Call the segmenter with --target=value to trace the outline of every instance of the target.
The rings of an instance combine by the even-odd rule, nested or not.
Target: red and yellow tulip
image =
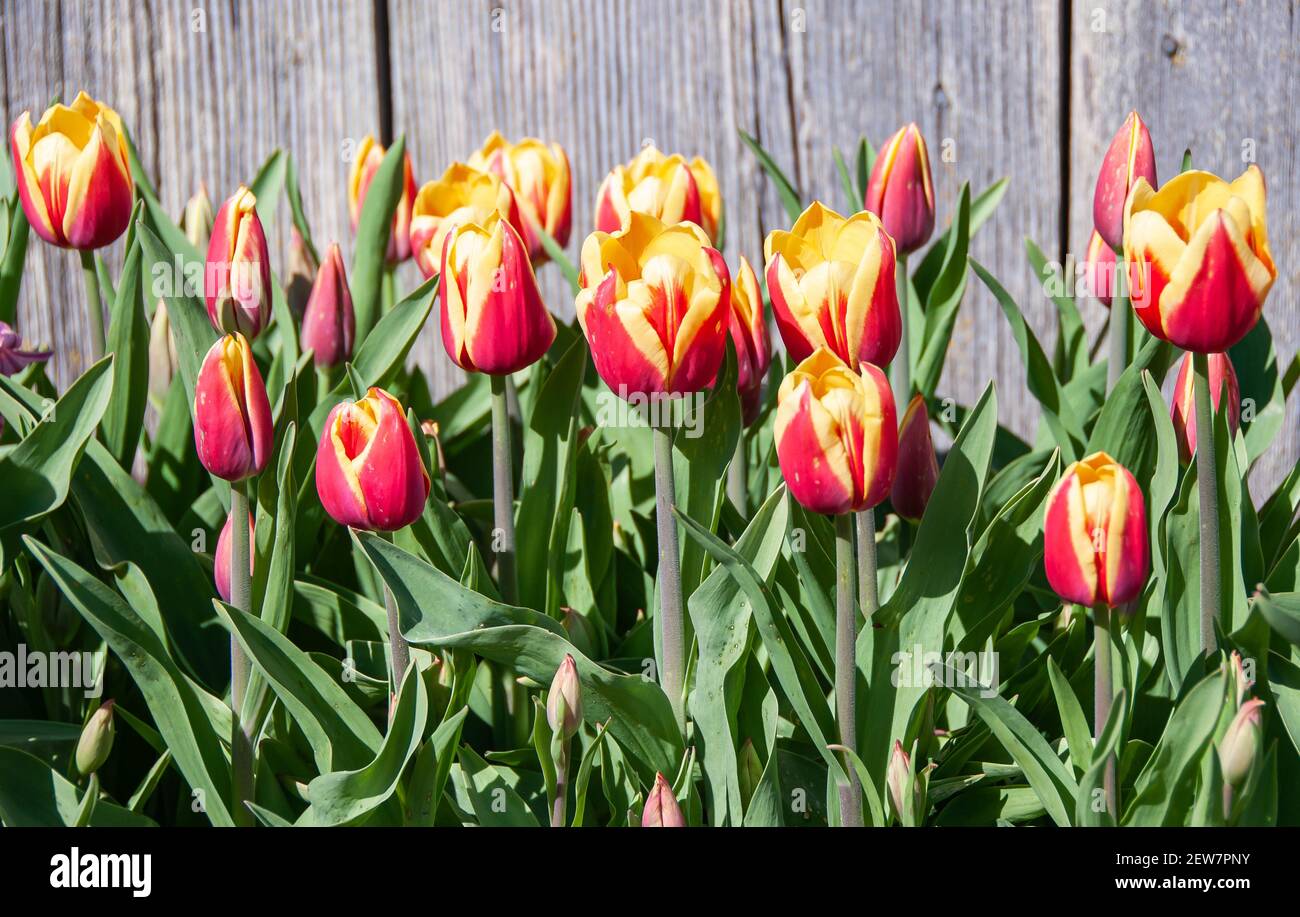
[[[12,125],[10,137],[16,182],[24,211],[33,230],[44,240],[56,246],[88,251],[109,245],[124,232],[130,219],[134,184],[130,173],[127,140],[120,118],[114,110],[79,91],[71,106],[56,104],[47,109],[33,128],[30,112],[24,112]]]
[[[922,517],[938,480],[939,468],[931,435],[929,417],[924,398],[919,392],[911,400],[900,424],[898,443],[898,461],[890,498],[895,511],[903,518],[915,521]]]
[[[1049,496],[1044,525],[1044,560],[1048,582],[1064,601],[1090,606],[1101,602],[1114,608],[1138,597],[1149,572],[1148,535],[1144,496],[1132,474],[1105,452],[1098,452],[1070,465]]]
[[[1180,459],[1183,463],[1189,463],[1196,450],[1197,433],[1194,403],[1194,375],[1192,369],[1192,354],[1188,353],[1183,358],[1173,393],[1171,417],[1179,449]],[[1214,353],[1207,357],[1209,389],[1214,412],[1220,410],[1225,381],[1227,389],[1227,402],[1226,406],[1230,431],[1235,434],[1240,422],[1241,396],[1237,375],[1228,354]]]
[[[270,458],[273,434],[271,412],[263,379],[253,358],[250,345],[243,335],[235,333],[224,336],[214,343],[206,355],[196,380],[194,410],[194,428],[196,449],[201,463],[211,474],[234,483],[262,472]]]
[[[302,347],[312,349],[315,366],[333,368],[352,357],[355,333],[355,314],[340,249],[337,243],[332,243],[328,249],[314,281],[305,309],[301,332]]]
[[[254,339],[269,321],[271,310],[272,282],[267,240],[256,209],[256,196],[242,185],[221,207],[216,216],[208,247],[204,277],[206,307],[211,322],[216,329],[225,333],[238,333]]]
[[[879,218],[863,210],[847,219],[816,201],[804,211],[789,231],[779,230],[769,233],[765,245],[767,287],[779,331],[793,359],[803,361],[821,346],[827,348],[849,366],[869,363],[883,367],[893,359],[901,339],[901,320],[895,280],[895,247]]]
[[[411,524],[423,511],[430,489],[431,482],[401,404],[390,393],[372,386],[363,400],[339,403],[329,413],[319,445],[316,466],[316,487],[325,511],[339,524],[372,531],[393,531]]]
[[[494,210],[483,223],[458,223],[447,235],[444,247],[440,292],[442,304],[441,331],[448,355],[462,369],[500,375],[514,373],[534,363],[548,350],[556,336],[556,324],[543,302],[524,241],[516,230]]]
[[[227,514],[226,521],[219,535],[214,556],[214,582],[219,595],[227,603],[231,602],[231,585],[232,527],[233,515]],[[255,544],[253,515],[249,513],[248,517],[249,539],[249,566],[250,578],[253,572],[255,551],[251,550],[251,546]]]
[[[696,157],[688,163],[679,153],[667,156],[653,146],[647,146],[627,164],[616,166],[603,181],[598,192],[594,223],[598,231],[613,233],[627,227],[630,213],[637,212],[655,217],[665,223],[691,222],[701,226],[710,240],[715,240],[722,217],[722,201],[716,177],[710,165],[702,158]]]
[[[916,250],[927,242],[933,231],[935,219],[935,199],[926,144],[918,126],[912,123],[902,128],[889,138],[876,157],[865,194],[864,208],[880,218],[886,231],[893,239],[899,253],[906,254]]]
[[[452,226],[467,223],[485,224],[493,212],[499,212],[523,236],[523,231],[517,205],[510,187],[492,173],[481,171],[463,163],[453,163],[438,180],[426,183],[416,196],[411,222],[411,245],[416,262],[427,279],[436,276],[441,272],[444,242]]]
[[[1147,127],[1134,110],[1129,114],[1124,124],[1114,137],[1104,156],[1094,193],[1094,228],[1114,252],[1123,249],[1126,201],[1140,178],[1151,187],[1157,186],[1156,168],[1153,148]]]
[[[669,226],[653,216],[632,212],[627,227],[614,233],[595,231],[583,243],[579,292],[576,301],[577,316],[589,343],[597,371],[611,390],[626,399],[636,395],[681,394],[700,391],[712,385],[724,356],[730,309],[730,281],[725,262],[699,226],[688,222]]]
[[[762,388],[771,360],[771,353],[762,295],[754,269],[746,257],[742,256],[731,288],[730,335],[737,354],[738,369],[737,388],[741,403],[744,426],[749,426],[756,420],[759,412]]]
[[[1157,191],[1140,178],[1134,187],[1125,213],[1124,250],[1129,272],[1130,295],[1138,317],[1152,334],[1183,349],[1201,353],[1226,352],[1254,327],[1277,272],[1268,243],[1265,182],[1259,168],[1253,164],[1231,184],[1208,172],[1190,171],[1178,175]]]
[[[548,258],[537,229],[545,230],[562,248],[568,244],[572,223],[572,183],[570,167],[566,153],[559,144],[547,144],[535,138],[526,138],[512,145],[498,132],[494,131],[479,150],[470,157],[468,164],[476,169],[494,174],[511,188],[522,218],[523,234],[533,264],[542,264]]]
[[[353,232],[357,228],[367,192],[387,150],[368,134],[362,140],[357,150],[349,176],[348,193],[349,212]],[[410,233],[413,203],[416,195],[416,188],[411,157],[408,151],[404,159],[402,192],[395,210],[386,255],[387,264],[396,265],[408,259],[412,251]]]
[[[855,373],[826,348],[819,348],[784,378],[779,393],[774,433],[780,469],[793,497],[809,510],[830,515],[859,511],[878,505],[891,493],[898,456],[898,433],[893,396],[887,379],[878,367],[863,363]]]

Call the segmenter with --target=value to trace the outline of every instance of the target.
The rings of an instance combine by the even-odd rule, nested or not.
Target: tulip
[[[84,726],[75,749],[74,760],[78,772],[83,775],[89,775],[98,771],[109,757],[114,742],[115,728],[113,713],[115,701],[109,700],[99,706]]]
[[[913,122],[898,131],[887,141],[876,157],[865,194],[864,208],[879,217],[901,256],[909,254],[925,244],[933,232],[935,217],[934,193],[926,144],[918,126]]]
[[[153,317],[150,321],[150,332],[148,349],[149,375],[149,391],[155,398],[163,399],[170,387],[178,367],[178,357],[170,327],[170,317],[164,300],[159,299],[155,306]]]
[[[1247,675],[1241,654],[1234,650],[1230,656],[1230,669],[1233,680],[1236,707],[1240,708],[1243,703],[1248,692],[1254,683],[1253,677]]]
[[[897,469],[891,491],[891,504],[900,517],[917,522],[922,516],[938,480],[939,469],[931,435],[929,418],[924,397],[918,393],[911,400],[901,422],[898,437],[898,454]]]
[[[408,259],[412,255],[411,226],[413,204],[416,194],[416,185],[409,151],[405,156],[403,168],[403,187],[394,214],[385,258],[388,266],[394,266]],[[348,193],[349,212],[353,232],[357,230],[367,191],[387,151],[370,134],[362,139],[354,158],[349,178]]]
[[[785,377],[779,391],[774,433],[780,469],[793,497],[810,511],[832,515],[861,511],[877,505],[889,495],[894,481],[899,446],[892,394],[884,374],[875,366],[861,363],[861,374],[855,373],[824,348],[820,348]]]
[[[1265,180],[1257,166],[1252,165],[1231,184],[1207,172],[1190,171],[1179,174],[1157,192],[1142,178],[1134,186],[1125,215],[1124,249],[1132,301],[1137,316],[1153,335],[1195,353],[1226,352],[1254,327],[1277,273],[1267,240]]]
[[[1140,179],[1150,187],[1157,184],[1154,153],[1148,129],[1134,110],[1112,140],[1103,159],[1094,194],[1094,227],[1110,248],[1117,252],[1124,248],[1126,225],[1125,206],[1130,194]]]
[[[722,206],[718,183],[710,165],[698,156],[689,163],[679,154],[666,156],[653,146],[647,146],[627,164],[615,167],[603,181],[597,195],[595,226],[598,231],[612,234],[628,227],[631,213],[636,212],[652,216],[670,225],[681,222],[695,223],[703,229],[709,240],[715,240],[721,222]]]
[[[526,138],[515,144],[510,143],[495,130],[467,163],[473,168],[494,174],[510,187],[523,220],[523,237],[527,245],[529,256],[534,264],[541,264],[548,258],[538,228],[550,235],[562,249],[570,239],[572,220],[571,172],[567,155],[559,144],[548,145],[536,138]]]
[[[270,319],[272,287],[269,253],[265,234],[256,210],[256,197],[242,185],[218,210],[208,248],[204,278],[206,306],[210,320],[216,329],[225,333],[240,333],[252,339],[257,336]]]
[[[1133,600],[1140,593],[1149,572],[1148,537],[1144,497],[1132,474],[1105,452],[1098,452],[1069,465],[1049,496],[1044,525],[1044,560],[1049,583],[1064,601],[1090,606],[1102,603],[1113,608]]]
[[[233,514],[228,514],[218,539],[214,556],[214,583],[221,598],[227,603],[232,603],[231,575],[232,537],[232,526]],[[253,544],[254,532],[254,522],[251,512],[248,516],[249,544]],[[248,565],[250,578],[253,572],[254,562],[253,552],[250,551]]]
[[[481,171],[462,163],[453,163],[438,180],[426,183],[416,196],[411,220],[410,239],[415,260],[426,278],[437,276],[441,270],[445,238],[452,227],[467,223],[486,224],[494,211],[500,213],[522,236],[523,232],[517,204],[509,186],[492,173]]]
[[[320,269],[318,258],[295,227],[291,226],[288,262],[288,276],[284,283],[285,295],[291,314],[300,322],[305,314],[307,302]]]
[[[1256,697],[1242,704],[1224,734],[1218,746],[1218,754],[1224,781],[1228,786],[1239,787],[1246,780],[1257,754],[1262,738],[1262,716],[1261,712],[1264,702]]]
[[[215,221],[211,202],[206,185],[201,182],[199,188],[186,203],[180,223],[181,228],[190,244],[200,251],[208,243]]]
[[[1094,229],[1090,237],[1085,260],[1085,275],[1088,292],[1109,309],[1111,304],[1116,282],[1116,253],[1105,242],[1099,233]]]
[[[373,386],[362,400],[337,404],[329,413],[319,445],[316,469],[317,492],[326,511],[338,524],[371,531],[393,531],[411,524],[423,511],[431,487],[430,479],[400,403],[389,393]]]
[[[876,215],[864,211],[846,219],[816,201],[803,212],[790,231],[772,231],[765,241],[767,287],[779,331],[793,360],[804,361],[819,347],[825,347],[852,368],[864,362],[882,367],[893,360],[901,339],[901,319],[896,285],[894,244]]]
[[[21,335],[6,322],[0,320],[0,374],[8,376],[13,375],[32,363],[48,360],[52,355],[52,351],[44,349],[31,349],[24,347]]]
[[[547,720],[553,732],[562,733],[566,739],[571,738],[577,731],[582,721],[583,710],[582,705],[581,688],[574,658],[570,654],[566,654],[553,679],[547,696],[546,709]]]
[[[342,257],[338,244],[334,242],[328,249],[307,301],[302,325],[301,342],[303,346],[312,350],[316,367],[336,367],[352,357],[355,332],[355,315]]]
[[[515,228],[494,210],[482,224],[469,222],[456,225],[447,233],[442,258],[440,291],[442,303],[441,327],[444,346],[454,363],[466,370],[504,376],[522,370],[542,357],[556,339],[556,324],[543,302],[524,241]]]
[[[196,448],[200,461],[211,474],[231,482],[237,482],[263,471],[270,457],[273,435],[271,413],[264,382],[252,355],[251,347],[242,334],[225,335],[214,343],[205,357],[196,380],[194,410],[194,427]]]
[[[900,822],[904,821],[908,803],[907,794],[908,784],[914,781],[910,756],[903,747],[901,741],[895,740],[887,767],[886,782],[890,800],[896,816]]]
[[[1184,464],[1189,462],[1196,451],[1197,441],[1197,426],[1193,401],[1194,375],[1192,371],[1193,355],[1189,353],[1184,355],[1174,388],[1171,416],[1179,449],[1180,459]],[[1210,394],[1214,411],[1219,411],[1225,383],[1227,388],[1227,405],[1229,429],[1234,435],[1239,426],[1241,397],[1238,379],[1230,357],[1222,352],[1207,355]]]
[[[737,354],[738,374],[737,387],[741,402],[744,426],[751,426],[759,414],[762,387],[771,361],[771,354],[762,296],[755,271],[747,258],[740,256],[740,265],[731,289],[729,327],[731,339]]]
[[[125,231],[131,216],[134,183],[130,172],[127,139],[120,118],[115,111],[80,91],[70,107],[57,103],[45,111],[34,128],[26,111],[12,124],[10,140],[17,187],[28,223],[43,240],[57,246],[86,252],[109,245]]]
[[[611,234],[599,230],[588,236],[582,248],[580,286],[576,302],[577,317],[588,339],[596,369],[609,388],[622,397],[694,393],[712,385],[725,353],[731,281],[721,255],[711,247],[703,230],[691,224],[669,225],[654,217],[633,212],[626,228]]]
[[[656,773],[655,783],[645,801],[641,819],[641,827],[686,827],[685,819],[672,788],[661,773]]]

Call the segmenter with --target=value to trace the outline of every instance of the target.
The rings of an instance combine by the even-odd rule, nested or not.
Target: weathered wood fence
[[[3,0],[0,23],[5,123],[83,88],[114,105],[126,120],[166,203],[176,211],[202,180],[218,198],[248,179],[276,145],[294,151],[314,235],[350,246],[345,185],[349,152],[366,132],[405,133],[421,182],[473,151],[490,130],[555,139],[568,149],[575,174],[575,253],[590,222],[590,203],[603,173],[651,140],[665,150],[704,154],[718,171],[727,207],[727,254],[760,259],[763,235],[787,219],[737,127],[757,135],[804,192],[844,208],[831,148],[851,149],[862,132],[878,141],[906,120],[916,120],[930,140],[941,221],[949,219],[964,180],[979,189],[1006,175],[1011,187],[995,219],[977,236],[972,252],[1008,285],[1049,347],[1054,334],[1053,312],[1025,258],[1023,240],[1030,236],[1054,259],[1082,253],[1090,229],[1092,189],[1102,150],[1128,110],[1136,107],[1151,127],[1161,176],[1173,174],[1188,145],[1198,165],[1233,176],[1254,156],[1269,179],[1270,238],[1281,273],[1266,310],[1284,364],[1300,342],[1295,296],[1300,290],[1300,29],[1298,0],[752,0],[257,0]],[[999,385],[1004,423],[1028,435],[1038,419],[1014,342],[992,297],[972,279],[940,390],[969,401],[992,376]],[[64,382],[80,371],[88,335],[73,256],[33,243],[19,311],[23,334],[56,347],[55,372]],[[1297,412],[1292,410],[1280,442],[1256,471],[1267,485],[1297,458]],[[444,391],[458,380],[431,325],[415,356]],[[553,267],[542,271],[555,310],[572,314],[567,290]],[[283,258],[286,228],[277,226],[275,259]],[[1102,318],[1095,304],[1084,315],[1095,330]]]

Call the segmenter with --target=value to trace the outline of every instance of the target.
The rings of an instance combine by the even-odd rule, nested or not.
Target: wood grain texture
[[[1070,211],[1068,249],[1077,256],[1085,251],[1092,224],[1092,202],[1097,170],[1106,147],[1128,112],[1136,108],[1147,123],[1156,152],[1158,177],[1164,181],[1179,171],[1184,148],[1191,147],[1194,165],[1233,179],[1253,156],[1265,174],[1268,187],[1269,238],[1279,275],[1264,308],[1281,364],[1286,366],[1300,344],[1300,315],[1295,307],[1300,288],[1300,155],[1300,4],[1292,0],[1173,2],[1163,0],[1136,5],[1117,3],[1075,4],[1072,22]],[[1251,482],[1256,500],[1264,499],[1300,455],[1296,434],[1298,413],[1293,399],[1285,426],[1270,451],[1257,463]],[[1084,318],[1097,330],[1104,321],[1095,302]]]

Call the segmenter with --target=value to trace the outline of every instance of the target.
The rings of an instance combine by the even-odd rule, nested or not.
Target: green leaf
[[[79,566],[28,536],[23,541],[65,596],[121,660],[138,687],[183,777],[195,791],[202,791],[202,806],[211,823],[220,827],[234,824],[225,803],[230,793],[229,761],[205,708],[208,703],[222,704],[217,698],[203,698],[203,692],[178,669],[160,640],[118,595]]]
[[[0,783],[0,820],[6,827],[71,827],[76,824],[82,805],[82,793],[78,788],[41,760],[17,749],[0,745],[0,770],[5,776]],[[89,826],[123,828],[156,827],[155,822],[105,799],[95,800],[88,822]]]
[[[800,195],[791,182],[756,138],[743,130],[738,130],[741,139],[756,155],[761,166],[775,184],[778,193],[790,221],[796,221],[804,208]]]
[[[388,148],[369,186],[357,225],[350,289],[355,311],[355,340],[364,344],[380,316],[380,296],[387,248],[394,215],[404,185],[405,137],[399,136]]]
[[[1092,761],[1093,745],[1091,734],[1081,706],[1067,678],[1061,670],[1054,657],[1046,655],[1047,668],[1072,763],[1079,772],[1087,772]]]
[[[481,827],[538,827],[537,819],[511,781],[518,777],[489,764],[467,744],[460,748],[459,757],[465,793]]]
[[[924,328],[915,358],[915,387],[928,397],[933,396],[940,378],[968,278],[971,205],[969,183],[963,185],[952,232],[945,235],[947,244],[938,273],[925,298]]]
[[[1059,378],[1067,382],[1074,377],[1088,365],[1089,360],[1086,330],[1074,296],[1065,292],[1071,289],[1058,266],[1049,264],[1045,255],[1033,241],[1026,236],[1025,247],[1029,260],[1037,278],[1046,290],[1059,289],[1060,293],[1047,293],[1057,309],[1058,333],[1053,356],[1053,367]]]
[[[0,320],[12,325],[16,323],[18,294],[21,286],[29,233],[29,226],[24,209],[19,205],[16,191],[10,199],[11,218],[2,259],[0,259]]]
[[[417,826],[434,826],[437,812],[455,756],[454,751],[459,742],[462,728],[469,711],[469,706],[462,706],[439,725],[429,740],[421,749],[407,795],[408,823]]]
[[[189,282],[196,276],[202,278],[203,260],[182,235],[179,242],[189,247],[193,257],[182,249],[166,246],[142,219],[138,225],[138,237],[141,241],[145,266],[154,282],[145,286],[149,295],[157,292],[160,284],[165,291],[164,297],[177,356],[178,372],[184,385],[188,404],[193,405],[197,377],[204,358],[217,338],[202,301],[186,292]]]
[[[844,158],[838,146],[832,146],[833,157],[847,205],[847,212],[852,213],[856,212],[862,208],[863,197],[855,187]]]
[[[952,237],[958,230],[955,220],[930,247],[913,273],[912,280],[916,292],[922,302],[929,301],[931,290],[947,258],[947,252]],[[972,202],[968,234],[972,237],[993,214],[1009,186],[1009,179],[1002,178],[975,197]]]
[[[149,333],[143,306],[143,287],[141,275],[142,253],[138,237],[127,253],[111,314],[107,348],[114,355],[113,372],[113,394],[101,423],[105,445],[123,467],[128,468],[132,466],[140,439],[148,393],[148,357]]]
[[[1271,594],[1266,590],[1260,590],[1256,597],[1254,606],[1277,635],[1294,647],[1300,647],[1300,593],[1283,593]]]
[[[579,281],[579,271],[566,254],[564,250],[549,232],[537,223],[533,223],[531,227],[540,240],[547,255],[559,268],[569,283],[572,292],[576,295],[580,288]]]
[[[1285,422],[1286,408],[1284,389],[1270,327],[1262,316],[1250,332],[1230,350],[1229,357],[1237,374],[1240,391],[1242,413],[1254,416],[1242,425],[1247,448],[1248,462],[1252,463],[1266,452]]]

